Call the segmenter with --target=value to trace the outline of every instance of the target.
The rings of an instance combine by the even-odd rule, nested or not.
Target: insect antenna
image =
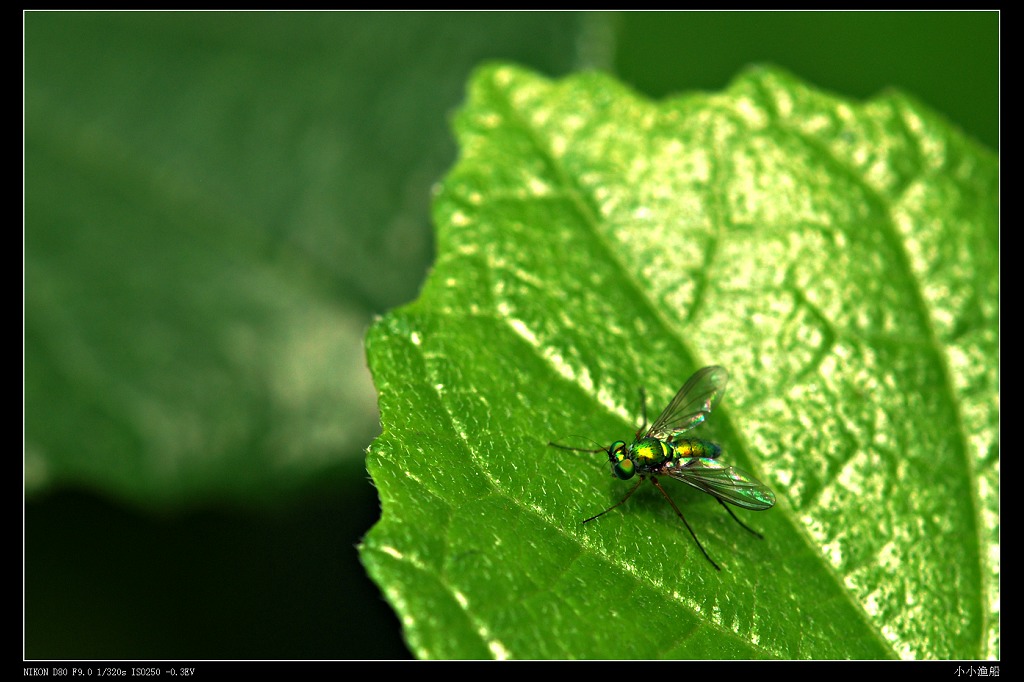
[[[596,441],[587,437],[576,435],[571,435],[568,437],[580,438],[584,440],[587,440],[599,446],[598,448],[593,450],[587,449],[577,448],[549,441],[547,445],[565,450],[581,452],[595,453],[598,452],[607,452],[607,448],[603,447]]]

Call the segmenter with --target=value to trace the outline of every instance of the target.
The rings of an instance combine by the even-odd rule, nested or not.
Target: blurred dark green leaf
[[[462,154],[435,201],[438,260],[419,300],[376,323],[367,340],[385,430],[369,451],[368,466],[382,499],[383,519],[364,540],[362,559],[399,615],[411,650],[422,658],[995,658],[999,656],[997,159],[916,101],[895,92],[860,104],[814,90],[778,70],[752,70],[719,94],[688,95],[653,104],[599,74],[553,82],[513,67],[481,69],[455,125]],[[696,368],[713,362],[731,369],[730,391],[703,433],[722,443],[727,457],[776,489],[780,504],[766,513],[738,513],[766,535],[763,542],[742,531],[711,498],[674,484],[670,489],[722,572],[712,570],[661,496],[648,485],[621,509],[584,528],[580,521],[620,499],[625,485],[609,477],[604,457],[549,449],[548,440],[607,443],[633,433],[641,385],[658,410]]]
[[[499,54],[557,70],[569,68],[576,47],[572,40],[579,15],[556,21],[534,15],[346,13],[29,13],[26,18],[26,491],[81,485],[147,506],[233,500],[252,502],[296,488],[337,467],[339,456],[359,457],[376,430],[375,403],[360,343],[371,315],[413,296],[433,255],[427,213],[430,191],[453,154],[445,116],[462,94],[467,71],[482,55]]]

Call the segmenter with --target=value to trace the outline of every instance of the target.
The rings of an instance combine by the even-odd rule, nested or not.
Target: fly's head
[[[636,473],[634,461],[630,458],[626,443],[622,441],[616,441],[609,446],[608,453],[612,474],[616,477],[622,480],[626,480],[632,478]]]

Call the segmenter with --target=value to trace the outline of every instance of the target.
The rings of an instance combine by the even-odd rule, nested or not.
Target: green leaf
[[[749,71],[722,94],[694,94],[659,102],[643,100],[604,75],[582,75],[555,82],[504,65],[479,70],[455,126],[463,154],[436,197],[439,258],[419,300],[379,321],[368,334],[368,355],[380,396],[383,432],[368,452],[368,467],[381,496],[383,515],[361,546],[363,561],[398,613],[411,649],[422,658],[994,658],[999,656],[997,241],[997,159],[914,101],[895,92],[862,104],[821,93],[776,70]],[[731,374],[729,391],[699,435],[721,443],[724,457],[773,487],[779,503],[766,513],[736,512],[765,539],[744,532],[712,498],[668,479],[664,483],[722,572],[714,571],[657,490],[646,484],[625,505],[585,526],[580,522],[619,501],[630,484],[610,478],[605,456],[549,448],[551,440],[586,448],[630,437],[637,426],[641,386],[655,415],[693,371],[706,364],[724,364]]]

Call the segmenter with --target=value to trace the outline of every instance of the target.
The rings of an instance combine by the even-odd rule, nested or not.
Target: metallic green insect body
[[[625,503],[646,479],[650,480],[671,505],[690,533],[700,550],[716,570],[721,570],[708,554],[681,512],[658,481],[658,476],[667,476],[683,482],[715,497],[738,524],[758,537],[763,537],[739,520],[726,503],[749,510],[759,511],[771,508],[775,503],[775,496],[768,487],[740,468],[719,463],[722,448],[709,440],[679,437],[703,423],[724,394],[728,378],[728,372],[722,367],[712,366],[699,370],[688,380],[661,414],[646,432],[642,426],[631,445],[619,440],[613,443],[607,449],[587,450],[549,443],[562,449],[586,452],[607,452],[613,476],[623,480],[639,477],[637,482],[618,503],[583,522],[590,522]]]

